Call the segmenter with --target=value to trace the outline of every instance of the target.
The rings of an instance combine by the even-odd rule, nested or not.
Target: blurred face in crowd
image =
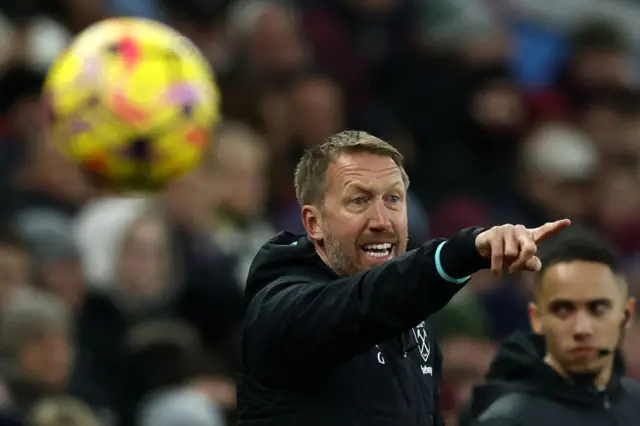
[[[497,31],[487,30],[469,37],[465,40],[461,50],[462,60],[473,68],[478,68],[492,64],[499,64],[504,63],[509,60],[511,48],[508,38],[506,35]]]
[[[73,310],[79,307],[84,297],[84,278],[81,264],[79,259],[74,258],[68,259],[61,259],[50,262],[42,266],[40,274],[40,281],[43,287],[57,296],[71,309]]]
[[[640,155],[640,116],[636,115],[631,117],[627,117],[623,119],[620,128],[620,138],[619,142],[621,153],[633,158],[634,163]]]
[[[25,98],[17,102],[12,108],[10,112],[10,116],[11,128],[14,135],[22,141],[28,141],[34,138],[41,130],[42,121],[43,116],[42,111],[42,106],[40,100],[36,96]],[[34,126],[34,118],[38,124]]]
[[[533,330],[545,337],[547,349],[547,362],[563,375],[590,374],[596,378],[602,372],[610,371],[612,363],[612,355],[599,355],[598,350],[605,348],[613,351],[617,347],[625,320],[625,311],[632,312],[635,308],[635,301],[627,296],[626,285],[608,266],[594,262],[572,261],[550,266],[539,279],[535,302],[530,307],[530,317]]]
[[[606,154],[614,154],[620,150],[620,140],[619,136],[623,126],[622,119],[618,113],[608,106],[599,104],[594,104],[586,108],[579,118],[580,127],[586,131],[586,132],[598,146],[601,151]]]
[[[263,122],[265,135],[269,141],[271,155],[278,155],[283,153],[288,147],[288,143],[292,137],[291,118],[289,111],[287,96],[282,91],[272,90],[264,93],[259,101],[259,106],[260,116]]]
[[[19,290],[25,288],[30,284],[31,260],[30,254],[20,248],[0,244],[0,309],[5,306],[8,300]]]
[[[622,251],[633,252],[639,247],[640,223],[638,219],[640,212],[640,184],[635,170],[625,170],[620,167],[600,181],[598,196],[600,201],[597,206],[597,219],[602,230],[612,242],[616,244]]]
[[[228,60],[228,53],[224,41],[224,31],[216,21],[207,25],[203,25],[193,22],[188,19],[177,19],[173,16],[168,16],[169,24],[179,32],[189,38],[198,48],[209,62],[213,65],[214,69],[225,66]]]
[[[504,130],[513,130],[522,124],[524,117],[524,109],[521,97],[516,88],[507,82],[495,81],[480,90],[473,96],[470,107],[471,111],[471,115],[476,122],[489,129]]]
[[[473,388],[482,382],[484,376],[488,369],[495,354],[496,350],[495,346],[492,342],[478,339],[464,338],[451,338],[443,342],[442,348],[444,363],[444,376],[451,386],[450,390],[456,407],[462,407],[470,401]]]
[[[230,208],[232,212],[243,217],[250,218],[260,215],[265,207],[267,166],[267,153],[262,146],[257,145],[258,141],[240,140],[245,135],[236,135],[221,136],[216,154],[218,158],[216,169],[219,177],[220,195],[220,204]]]
[[[304,60],[305,52],[294,17],[283,7],[272,3],[257,21],[248,36],[247,42],[248,52],[254,66],[259,70],[270,72],[286,71],[295,67]]]
[[[54,147],[52,142],[43,137],[39,137],[31,141],[27,161],[21,173],[21,180],[24,186],[55,197],[55,198],[69,203],[76,204],[84,202],[92,195],[93,189],[77,167],[66,158]]]
[[[182,229],[191,232],[200,232],[207,227],[211,212],[216,200],[217,194],[212,190],[211,179],[211,171],[201,167],[169,183],[166,189],[160,195],[160,199],[164,208],[168,213],[171,218],[172,222],[177,224]]]
[[[39,336],[24,342],[19,351],[17,357],[21,370],[29,382],[42,386],[49,390],[61,390],[66,386],[71,362],[71,354],[69,337],[63,330],[48,330]]]
[[[592,212],[593,190],[593,183],[591,179],[557,180],[546,177],[536,177],[534,182],[535,188],[531,191],[537,195],[536,201],[551,215],[558,215],[564,217],[585,218]]]
[[[307,205],[303,211],[306,227],[312,238],[318,242],[328,264],[340,275],[351,275],[387,261],[405,252],[408,238],[406,200],[406,190],[402,171],[390,157],[367,153],[342,153],[329,165],[326,175],[326,192],[323,204],[313,216],[309,214],[310,210]]]
[[[167,243],[165,233],[161,224],[151,219],[140,221],[134,225],[125,239],[121,254],[119,269],[119,281],[120,289],[124,294],[133,298],[144,298],[156,296],[162,288],[166,280],[167,266]]]
[[[320,143],[329,136],[342,130],[344,126],[344,114],[342,100],[342,93],[334,81],[327,77],[319,76],[312,76],[298,83],[291,92],[289,100],[290,106],[289,112],[293,123],[295,134],[308,146],[313,146]]]
[[[631,74],[629,59],[622,52],[594,50],[580,53],[574,58],[572,66],[572,74],[575,81],[580,85],[584,87],[600,87],[604,86],[625,84],[629,83]]]
[[[636,221],[640,210],[640,184],[635,173],[623,170],[619,170],[614,173],[610,174],[606,182],[602,182],[600,196],[602,201],[599,205],[599,217],[605,228],[615,227],[620,224],[624,224],[631,220]]]

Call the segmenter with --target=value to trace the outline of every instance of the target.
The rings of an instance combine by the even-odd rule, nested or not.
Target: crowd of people
[[[293,169],[303,150],[346,128],[359,128],[388,141],[404,154],[411,183],[408,203],[410,249],[433,237],[446,237],[467,226],[517,222],[531,227],[562,216],[604,235],[623,253],[632,295],[640,296],[640,94],[634,86],[633,47],[614,22],[592,20],[566,34],[570,50],[556,69],[551,86],[529,90],[519,85],[509,64],[514,47],[509,30],[491,22],[471,22],[444,36],[429,37],[430,7],[403,0],[342,0],[283,2],[264,0],[212,1],[37,0],[28,2],[0,1],[0,190],[3,196],[0,236],[0,395],[6,420],[19,422],[26,412],[36,425],[53,425],[56,418],[73,418],[77,425],[171,425],[187,417],[205,426],[233,425],[235,405],[235,348],[243,312],[244,281],[256,250],[279,230],[303,231],[292,181]],[[80,173],[41,137],[39,95],[47,65],[72,36],[92,23],[115,13],[162,19],[193,40],[211,62],[222,91],[225,122],[213,135],[216,148],[197,170],[149,198],[97,198]],[[499,279],[479,272],[467,288],[433,319],[443,351],[445,378],[441,403],[451,425],[486,371],[500,339],[529,327],[526,306],[530,296],[529,275]],[[624,344],[628,372],[640,376],[640,327],[631,326]]]

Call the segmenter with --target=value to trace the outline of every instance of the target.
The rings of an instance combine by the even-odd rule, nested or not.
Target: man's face
[[[259,18],[248,35],[247,39],[248,53],[254,67],[262,72],[277,72],[290,70],[300,64],[304,59],[305,54],[304,46],[294,19],[283,7],[274,4]]]
[[[20,349],[18,355],[18,361],[22,372],[28,381],[43,387],[48,390],[58,390],[62,389],[66,386],[72,358],[69,341],[69,336],[65,333],[59,330],[49,330],[40,337],[27,341]]]
[[[292,91],[290,95],[290,114],[297,137],[308,146],[314,146],[344,127],[344,114],[342,100],[342,94],[339,88],[333,80],[321,77],[311,77],[305,81],[299,83]]]
[[[599,87],[613,85],[626,85],[630,80],[631,75],[629,58],[624,53],[612,51],[602,51],[596,50],[582,53],[574,59],[573,70],[574,79],[583,87]]]
[[[79,307],[84,297],[84,277],[81,263],[79,259],[73,258],[67,259],[60,259],[52,261],[42,265],[40,273],[40,282],[43,287],[57,296],[62,299],[69,308],[73,310]]]
[[[248,218],[259,216],[265,208],[265,198],[267,194],[267,182],[266,175],[267,163],[264,159],[266,154],[261,150],[238,139],[243,136],[228,135],[229,139],[224,141],[221,140],[218,146],[217,184],[219,185],[219,202],[241,217]]]
[[[545,336],[547,351],[553,363],[567,373],[598,373],[612,359],[608,356],[598,355],[598,350],[616,348],[624,321],[626,310],[633,310],[633,301],[628,300],[617,276],[605,265],[592,262],[572,261],[551,266],[544,274],[540,283],[540,290],[536,304],[531,307],[531,320],[534,331]]]
[[[119,267],[119,282],[120,288],[129,298],[145,298],[154,296],[159,293],[165,280],[166,266],[166,242],[161,224],[150,220],[136,224],[127,237],[122,250]]]
[[[314,218],[305,222],[312,238],[318,242],[330,266],[340,275],[351,275],[371,268],[387,261],[405,252],[408,238],[406,203],[406,192],[402,171],[391,158],[367,153],[344,153],[331,163],[326,174],[326,190],[323,208],[315,210]]]

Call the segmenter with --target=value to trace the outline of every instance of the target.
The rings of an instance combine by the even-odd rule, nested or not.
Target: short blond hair
[[[297,199],[300,205],[307,205],[318,204],[323,201],[326,188],[326,173],[330,164],[342,153],[368,153],[391,158],[401,170],[406,188],[410,183],[403,166],[403,156],[398,150],[388,143],[366,132],[349,130],[338,133],[326,139],[322,144],[306,150],[295,169],[294,181]]]

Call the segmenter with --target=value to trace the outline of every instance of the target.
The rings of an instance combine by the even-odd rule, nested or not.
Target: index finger
[[[563,219],[553,222],[549,222],[539,227],[530,230],[533,239],[536,244],[558,233],[566,228],[571,225],[571,221],[568,219]]]

